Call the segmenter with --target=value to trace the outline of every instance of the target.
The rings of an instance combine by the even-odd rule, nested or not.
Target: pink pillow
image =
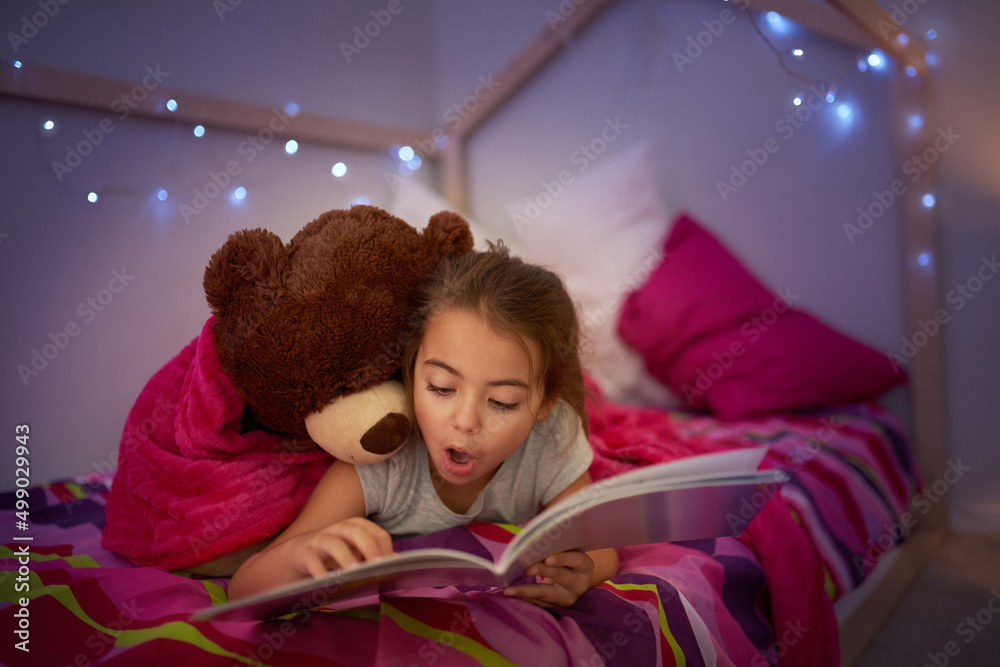
[[[664,259],[645,284],[626,298],[617,329],[623,339],[644,358],[648,371],[694,408],[708,409],[724,419],[731,420],[875,398],[907,379],[905,372],[895,367],[887,356],[830,328],[812,315],[789,306],[795,295],[769,291],[710,233],[689,216],[682,213],[665,242]]]

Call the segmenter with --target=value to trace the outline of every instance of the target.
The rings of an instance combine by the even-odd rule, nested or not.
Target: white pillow
[[[616,402],[672,408],[682,403],[661,383],[647,373],[642,358],[626,346],[615,331],[624,296],[643,284],[662,259],[662,246],[671,222],[660,198],[655,177],[655,169],[649,146],[640,143],[615,154],[600,155],[582,171],[565,170],[561,177],[540,185],[536,194],[508,207],[511,223],[512,246],[521,249],[525,260],[548,267],[560,275],[579,308],[584,343],[583,366],[599,383],[607,398]]]
[[[541,212],[537,216],[525,200],[509,208],[511,226],[499,233],[467,217],[478,250],[485,249],[485,239],[503,238],[516,254],[534,263],[549,267],[563,278],[570,293],[578,305],[584,343],[583,364],[610,400],[623,403],[673,408],[682,404],[665,386],[646,372],[642,358],[625,345],[615,331],[622,302],[628,292],[642,285],[659,263],[670,220],[659,198],[649,146],[640,144],[615,155],[603,155],[573,177],[554,198],[541,186],[533,199]],[[421,230],[434,213],[453,208],[446,200],[413,175],[396,184],[390,195],[389,212]]]

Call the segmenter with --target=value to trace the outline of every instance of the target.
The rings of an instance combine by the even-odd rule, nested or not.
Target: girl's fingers
[[[588,562],[592,562],[589,556],[583,552],[577,551],[566,551],[549,556],[543,562],[546,566],[568,568],[574,570],[581,570],[587,567]]]
[[[353,549],[351,544],[338,536],[328,535],[324,535],[321,541],[316,544],[316,548],[333,560],[333,569],[342,568],[346,568],[359,563],[364,560],[363,556]]]
[[[351,540],[366,556],[371,557],[393,553],[391,536],[387,531],[368,519],[357,517],[340,522],[329,527],[323,531],[341,535]]]
[[[345,525],[324,531],[324,536],[331,544],[338,542],[349,547],[348,551],[343,560],[338,556],[344,551],[339,549],[337,554],[333,554],[341,567],[377,557],[383,555],[383,550],[372,535],[362,527],[354,525]]]
[[[324,564],[322,559],[314,549],[307,549],[302,552],[302,564],[310,576],[317,578],[323,578],[327,573],[327,569]]]
[[[303,542],[302,553],[302,564],[313,577],[324,577],[329,569],[344,568],[388,554],[393,553],[391,537],[388,532],[368,520],[359,518],[336,523],[311,535]]]
[[[554,586],[545,584],[521,584],[521,585],[509,587],[503,590],[504,595],[517,598],[541,607],[562,606],[559,601],[559,595]]]

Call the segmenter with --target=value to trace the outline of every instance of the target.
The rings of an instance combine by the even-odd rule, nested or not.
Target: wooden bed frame
[[[808,29],[862,50],[878,48],[898,60],[891,77],[895,154],[900,163],[932,146],[934,124],[929,103],[930,89],[921,41],[912,37],[903,46],[897,38],[904,30],[885,31],[885,26],[896,26],[891,17],[872,0],[739,0],[733,4],[758,11],[776,11]],[[852,594],[851,609],[841,620],[841,663],[848,666],[856,661],[949,531],[947,498],[943,498],[919,519],[907,542],[876,568],[870,581]],[[442,190],[457,211],[467,211],[465,148],[478,129],[554,58],[558,56],[569,39],[581,33],[618,0],[587,0],[574,3],[577,8],[556,31],[546,29],[497,75],[506,85],[488,98],[450,135],[448,144],[439,154],[428,156],[439,160]],[[910,330],[918,330],[918,322],[931,320],[940,306],[937,225],[934,208],[923,207],[920,197],[934,189],[936,171],[932,166],[901,198],[902,232],[907,318]],[[942,338],[931,337],[910,365],[913,439],[923,480],[942,479],[947,466]],[[122,81],[28,64],[18,67],[0,65],[0,94],[105,111],[107,103],[130,85]],[[257,132],[273,116],[273,108],[185,92],[157,89],[133,110],[134,114],[164,121],[197,124],[231,130]],[[430,135],[424,130],[389,127],[304,113],[296,115],[284,134],[303,141],[378,152],[393,144],[407,144]],[[925,118],[921,133],[906,128],[905,119],[917,112]],[[176,112],[163,111],[164,102],[171,97],[181,102]],[[916,69],[918,76],[908,77],[902,72],[907,65]]]

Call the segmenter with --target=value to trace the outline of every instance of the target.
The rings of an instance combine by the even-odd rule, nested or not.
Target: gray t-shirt
[[[535,515],[548,503],[589,468],[593,454],[578,416],[568,404],[559,400],[548,417],[536,423],[524,443],[505,460],[465,514],[458,514],[446,507],[437,494],[431,478],[426,446],[420,438],[411,438],[401,451],[385,461],[355,466],[364,491],[367,517],[397,538],[425,534],[476,521],[521,524]]]

